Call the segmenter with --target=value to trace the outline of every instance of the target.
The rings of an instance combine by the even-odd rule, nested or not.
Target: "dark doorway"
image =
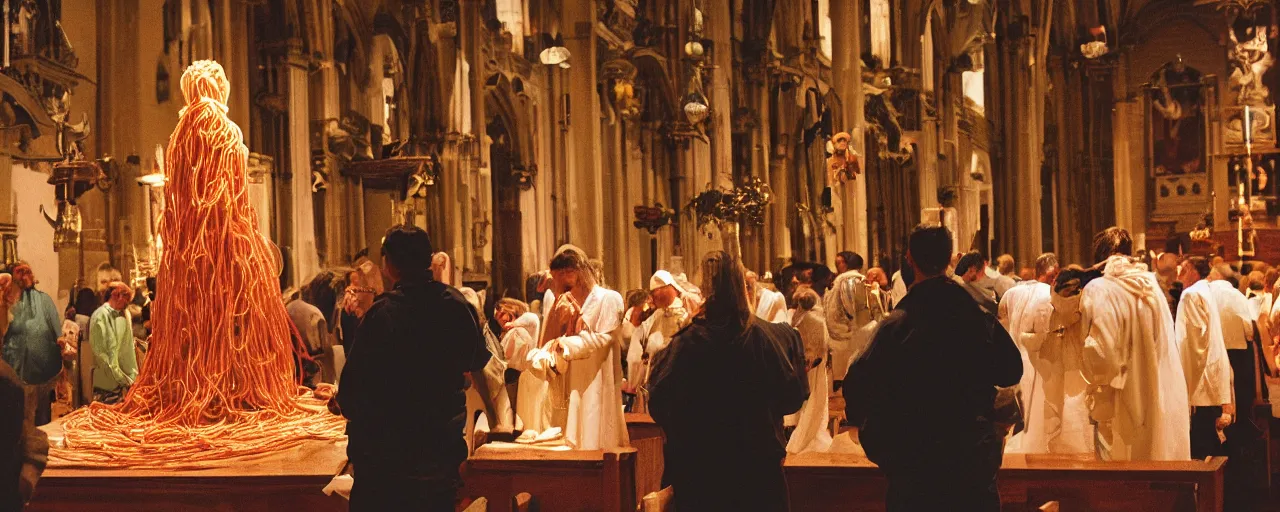
[[[519,198],[520,189],[512,172],[516,158],[512,146],[511,131],[502,117],[494,117],[487,127],[487,133],[491,139],[490,152],[490,161],[492,176],[492,194],[495,211],[492,229],[493,257],[492,266],[492,290],[488,295],[493,300],[506,297],[528,300],[524,295],[524,274],[522,256],[522,217]]]

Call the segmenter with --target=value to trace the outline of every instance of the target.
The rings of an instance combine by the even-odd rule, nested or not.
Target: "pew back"
[[[479,447],[464,466],[464,486],[458,496],[463,499],[487,498],[491,512],[508,512],[515,496],[527,492],[541,510],[575,512],[633,512],[637,506],[635,490],[635,448],[610,450],[567,450],[561,451],[532,448],[497,448],[488,445]]]
[[[1050,501],[1058,502],[1063,510],[1084,510],[1100,512],[1126,512],[1136,510],[1182,512],[1222,512],[1224,458],[1207,461],[1130,462],[1103,462],[1077,457],[1006,455],[999,476],[1001,500],[1007,510],[1032,510]],[[861,456],[849,454],[825,453],[808,453],[788,457],[785,467],[793,511],[820,510],[883,511],[887,483],[875,465]]]

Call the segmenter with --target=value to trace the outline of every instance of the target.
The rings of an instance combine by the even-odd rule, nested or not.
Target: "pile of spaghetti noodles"
[[[240,129],[226,116],[229,85],[221,66],[212,60],[193,63],[182,76],[181,86],[186,102],[165,154],[166,204],[160,229],[166,245],[158,270],[158,294],[153,306],[151,347],[136,381],[122,401],[114,406],[95,403],[64,418],[65,441],[50,453],[56,463],[63,466],[157,468],[206,467],[211,461],[288,449],[311,439],[337,439],[343,437],[344,421],[328,412],[323,403],[299,385],[296,375],[297,340],[279,294],[280,254],[273,244],[256,230],[256,218],[247,193],[247,151]]]

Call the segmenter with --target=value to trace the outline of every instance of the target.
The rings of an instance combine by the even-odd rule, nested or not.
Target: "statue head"
[[[193,63],[186,69],[181,78],[181,87],[186,103],[190,105],[198,103],[201,99],[206,98],[212,99],[225,105],[228,100],[230,88],[229,82],[221,65],[212,60],[201,60]]]
[[[841,152],[847,150],[852,136],[846,132],[838,132],[831,138],[835,149]]]

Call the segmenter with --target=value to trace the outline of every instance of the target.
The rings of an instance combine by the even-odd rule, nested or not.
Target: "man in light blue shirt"
[[[126,309],[133,297],[133,291],[123,282],[112,282],[107,289],[107,301],[94,312],[90,321],[90,339],[95,365],[93,380],[95,401],[114,403],[120,399],[137,378],[138,369],[130,315]]]
[[[61,334],[61,320],[52,299],[45,293],[34,288],[36,281],[30,266],[24,262],[18,262],[11,267],[12,275],[8,284],[3,286],[6,298],[0,301],[9,306],[7,313],[0,312],[8,321],[0,348],[4,361],[10,365],[27,387],[26,392],[37,396],[34,420],[36,426],[48,423],[51,418],[49,393],[52,388],[52,383],[62,369],[61,350],[56,341]]]

